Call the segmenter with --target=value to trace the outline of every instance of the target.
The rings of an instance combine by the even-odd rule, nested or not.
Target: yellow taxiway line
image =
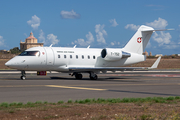
[[[174,85],[178,85],[179,87],[180,83],[160,83],[156,84],[102,84],[96,85],[98,84],[94,85],[90,84],[92,85],[77,85],[79,86],[83,86],[81,87],[76,87],[74,86],[73,88],[73,85],[68,86],[52,85],[4,85],[2,86],[1,84],[0,88],[7,87],[7,88],[10,87],[41,87],[39,86],[44,87],[48,87],[61,88],[72,89],[87,90],[102,91],[108,91],[108,89],[91,88],[86,87],[89,86],[161,86]]]
[[[90,90],[102,91],[106,91],[108,89],[103,89],[93,88],[89,88],[79,87],[75,87],[65,86],[51,85],[46,85],[44,86],[50,87],[54,87],[63,88],[76,89]]]

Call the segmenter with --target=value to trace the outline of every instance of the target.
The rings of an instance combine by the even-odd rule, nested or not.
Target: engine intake
[[[126,58],[131,56],[131,54],[129,53],[125,53],[127,52],[122,51],[119,49],[112,49],[106,48],[101,51],[101,56],[104,60],[111,61],[117,61],[123,58]]]

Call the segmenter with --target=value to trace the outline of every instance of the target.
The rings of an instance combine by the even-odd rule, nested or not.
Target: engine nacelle
[[[124,52],[119,49],[112,49],[106,48],[101,51],[101,56],[104,60],[111,61],[117,61],[123,58],[126,58],[131,56],[131,54],[129,53]]]

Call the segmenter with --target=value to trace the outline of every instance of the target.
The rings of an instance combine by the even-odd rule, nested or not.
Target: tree
[[[10,49],[11,54],[19,54],[21,52],[19,48],[20,47],[15,47],[12,49]]]

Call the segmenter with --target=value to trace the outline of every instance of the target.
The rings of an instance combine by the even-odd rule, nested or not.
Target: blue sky
[[[153,55],[158,54],[168,55],[175,54],[180,54],[180,14],[179,16],[180,8],[180,1],[158,0],[115,0],[65,0],[67,1],[59,0],[29,0],[31,1],[23,0],[0,0],[0,50],[4,49],[8,50],[14,47],[19,47],[20,41],[21,39],[24,42],[29,35],[31,31],[35,34],[34,35],[38,40],[38,42],[43,42],[47,46],[54,44],[53,46],[58,46],[65,47],[63,46],[73,47],[75,44],[78,47],[86,47],[91,44],[91,48],[104,48],[108,47],[117,48],[117,47],[122,48],[126,44],[136,31],[140,25],[147,25],[152,27],[155,29],[166,29],[173,28],[173,31],[166,31],[153,33],[153,34],[147,47],[146,46],[146,51],[150,52],[151,51]]]

